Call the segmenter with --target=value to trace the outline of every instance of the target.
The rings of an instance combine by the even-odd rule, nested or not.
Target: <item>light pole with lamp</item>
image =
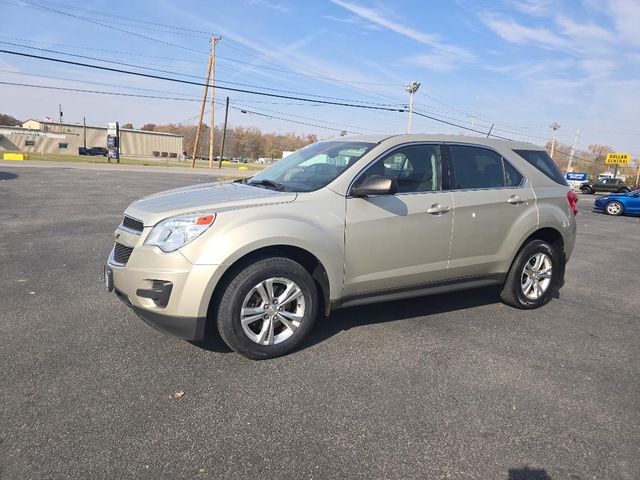
[[[405,90],[409,93],[410,97],[409,108],[409,115],[408,120],[407,133],[411,133],[412,125],[413,103],[413,97],[415,92],[417,92],[421,84],[417,81],[413,81],[405,86]]]

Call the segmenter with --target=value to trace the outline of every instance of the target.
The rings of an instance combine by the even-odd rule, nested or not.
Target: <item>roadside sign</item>
[[[107,156],[109,163],[112,158],[116,159],[117,163],[120,163],[120,157],[119,126],[118,122],[109,122],[107,130],[107,138],[108,156]]]
[[[630,163],[631,155],[628,153],[609,153],[606,157],[605,163],[615,165],[628,164]]]
[[[582,182],[587,181],[588,177],[588,173],[576,172],[569,172],[565,174],[568,181],[577,181]]]

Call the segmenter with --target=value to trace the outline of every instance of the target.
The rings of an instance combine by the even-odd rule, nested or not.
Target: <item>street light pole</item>
[[[556,139],[556,133],[560,126],[557,122],[553,122],[550,126],[551,129],[552,127],[553,132],[551,150],[550,157],[553,159],[554,152]]]
[[[415,93],[419,88],[421,84],[417,81],[413,81],[405,86],[405,90],[410,94],[409,103],[409,115],[408,120],[407,133],[411,133],[412,125],[413,103],[413,98]]]
[[[566,172],[571,172],[572,170],[571,169],[572,163],[577,145],[579,136],[580,134],[580,128],[578,128],[576,132],[576,134],[574,142],[572,146],[569,158],[569,160]]]

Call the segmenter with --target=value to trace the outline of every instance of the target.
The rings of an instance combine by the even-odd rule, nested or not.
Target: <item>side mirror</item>
[[[378,175],[373,175],[368,177],[367,177],[358,185],[352,188],[351,192],[353,196],[360,197],[380,195],[394,195],[398,190],[397,180],[395,178],[391,178]]]

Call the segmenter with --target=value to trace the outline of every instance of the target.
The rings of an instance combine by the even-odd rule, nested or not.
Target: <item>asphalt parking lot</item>
[[[300,351],[276,360],[252,362],[228,351],[218,338],[198,346],[163,335],[147,326],[103,288],[100,270],[111,246],[112,234],[129,202],[147,193],[210,180],[206,175],[97,171],[62,168],[34,168],[0,165],[0,478],[324,478],[621,479],[640,479],[640,218],[614,218],[590,212],[594,196],[581,196],[578,240],[561,294],[541,310],[521,311],[500,304],[493,288],[343,310],[319,322],[313,336]]]

